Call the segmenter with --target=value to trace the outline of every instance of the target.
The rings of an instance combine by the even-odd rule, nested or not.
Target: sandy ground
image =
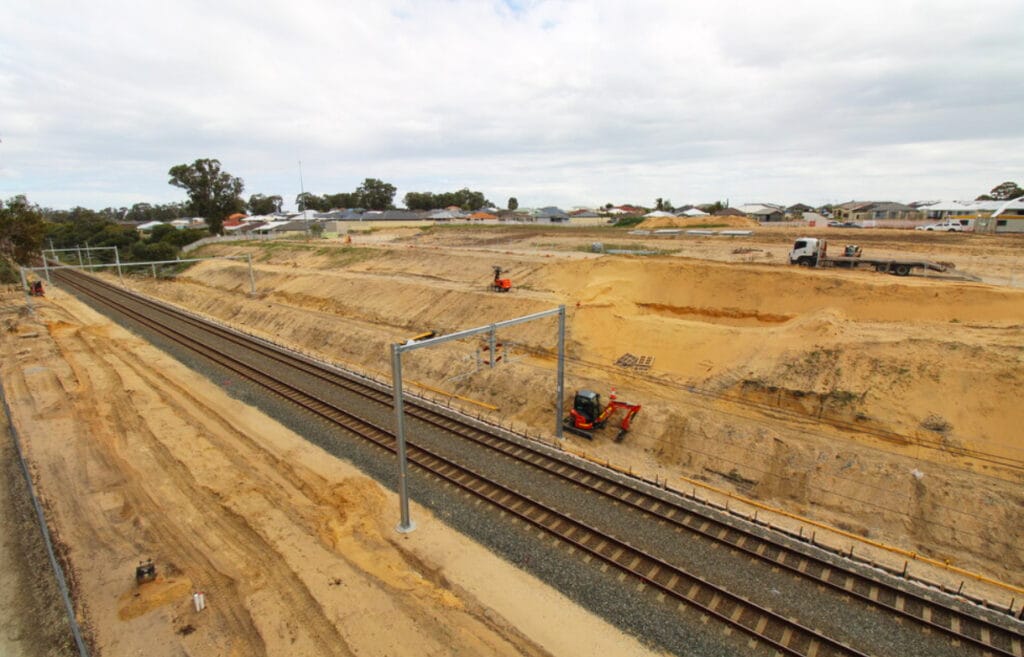
[[[746,241],[715,239],[665,241],[676,250],[656,258],[590,254],[592,241],[648,246],[652,240],[610,232],[522,228],[405,230],[356,236],[354,249],[329,240],[255,247],[259,299],[249,299],[245,266],[215,261],[191,270],[174,284],[138,281],[141,288],[256,333],[286,341],[336,362],[388,378],[387,344],[430,329],[445,333],[566,304],[569,310],[568,390],[592,386],[605,396],[616,385],[621,397],[645,405],[626,441],[568,439],[569,446],[594,458],[687,488],[699,482],[917,554],[1021,585],[1021,446],[1016,429],[1024,420],[1024,408],[1015,402],[1024,379],[1024,292],[1014,287],[951,279],[885,276],[871,271],[809,271],[785,265],[785,253],[798,228],[761,231]],[[512,328],[503,335],[505,367],[488,369],[487,346],[471,341],[417,354],[406,363],[408,379],[476,401],[465,408],[509,425],[551,435],[554,323]],[[866,249],[958,262],[987,251],[992,271],[1008,274],[1019,260],[1020,239],[878,230],[855,233]],[[489,292],[487,284],[494,263],[509,271],[516,289],[506,296]],[[648,372],[614,366],[625,353],[654,359]],[[220,246],[205,253],[245,253],[249,247]],[[907,555],[893,552],[890,559],[900,567]],[[820,232],[835,242],[847,233]]]
[[[866,271],[807,271],[784,264],[789,243],[807,229],[759,229],[753,238],[663,239],[598,230],[464,228],[358,233],[351,247],[335,240],[207,246],[199,255],[253,254],[258,291],[250,297],[248,269],[237,261],[207,261],[172,281],[131,278],[128,286],[329,360],[389,380],[388,345],[428,330],[447,333],[566,304],[568,311],[567,393],[585,386],[644,405],[633,429],[620,444],[610,429],[591,440],[567,436],[566,449],[662,481],[899,568],[907,560],[912,573],[994,600],[1020,599],[1024,578],[1024,478],[1019,428],[1024,422],[1024,292],[1013,285],[1024,241],[1017,238],[858,230],[865,253],[930,257],[996,284],[920,277],[901,279]],[[89,626],[104,654],[299,654],[643,654],[643,647],[431,519],[407,537],[393,533],[395,501],[383,489],[57,291],[51,291],[36,322],[8,314],[2,378],[62,539],[69,548]],[[486,345],[474,339],[411,353],[403,365],[409,386],[504,425],[552,439],[555,325],[550,319],[502,331],[496,368]],[[131,576],[138,559],[154,557],[162,578],[137,589]],[[614,247],[660,249],[664,255],[643,257],[591,254],[595,241]],[[502,265],[515,282],[509,295],[488,291],[492,265]],[[211,607],[197,616],[188,606],[192,590],[206,591]],[[625,354],[653,359],[647,371],[615,365]],[[834,242],[850,241],[846,233],[815,229]]]
[[[155,349],[55,289],[39,305],[38,320],[7,312],[2,341],[4,387],[54,529],[67,551],[80,612],[98,656],[139,655],[514,655],[649,654],[641,645],[415,508],[418,530],[405,536],[394,532],[398,504],[391,494],[350,466],[326,454]],[[147,557],[157,563],[157,580],[136,586],[134,566]],[[191,606],[193,591],[204,591],[209,607],[199,614]]]

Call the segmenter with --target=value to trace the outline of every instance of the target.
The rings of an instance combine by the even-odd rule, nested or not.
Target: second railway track
[[[742,557],[813,583],[839,601],[863,605],[912,622],[925,635],[944,635],[952,648],[964,648],[966,654],[1024,657],[1020,628],[1013,618],[1001,623],[985,614],[971,614],[960,605],[917,592],[885,576],[843,566],[801,546],[750,531],[664,493],[633,484],[545,450],[483,430],[452,415],[438,413],[424,405],[407,404],[409,415],[478,447],[576,491],[587,506],[596,497],[628,509],[643,522],[659,524],[677,535],[724,547]],[[843,639],[832,638],[830,631],[818,631],[689,571],[679,560],[596,522],[582,519],[586,514],[573,509],[558,509],[534,489],[492,480],[492,476],[433,448],[411,441],[410,460],[421,468],[540,530],[558,537],[572,549],[616,568],[670,597],[692,606],[753,637],[768,650],[787,655],[915,654],[904,651],[887,653],[867,640],[867,652],[856,647],[856,632],[839,632]],[[56,272],[60,282],[209,359],[386,449],[393,450],[394,440],[389,428],[355,416],[316,393],[329,387],[341,388],[373,404],[391,407],[391,393],[314,360],[80,274]],[[280,375],[285,370],[299,372],[314,383],[297,386]],[[231,348],[209,347],[212,337]]]

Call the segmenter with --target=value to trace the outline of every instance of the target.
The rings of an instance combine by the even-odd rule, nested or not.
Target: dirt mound
[[[646,219],[636,226],[642,229],[652,229],[675,228],[707,227],[743,229],[756,228],[762,225],[757,221],[746,217],[709,215],[698,217],[652,217]]]

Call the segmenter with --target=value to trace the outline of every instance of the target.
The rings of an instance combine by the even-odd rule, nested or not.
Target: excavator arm
[[[620,430],[616,436],[615,442],[621,442],[630,429],[631,423],[633,419],[643,407],[639,404],[631,404],[614,400],[609,403],[608,407],[603,415],[608,414],[609,416],[617,410],[622,409],[627,412],[620,424]]]

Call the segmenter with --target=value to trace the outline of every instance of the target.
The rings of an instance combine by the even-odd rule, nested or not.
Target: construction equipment
[[[801,237],[794,242],[793,248],[788,255],[791,264],[807,267],[833,267],[853,269],[870,266],[879,272],[889,273],[898,276],[908,276],[913,269],[919,269],[944,272],[955,268],[952,263],[936,262],[920,259],[869,258],[862,257],[862,249],[856,245],[847,245],[842,256],[828,256],[828,243],[823,238]]]
[[[136,568],[135,577],[138,585],[155,580],[156,576],[156,568],[151,558],[145,561],[140,561],[139,565]]]
[[[491,287],[492,290],[498,292],[510,292],[512,285],[511,279],[507,278],[501,278],[502,270],[501,266],[493,265],[494,277]]]
[[[583,389],[577,391],[572,408],[569,416],[564,419],[564,429],[588,439],[593,439],[595,430],[602,429],[617,410],[625,410],[626,414],[620,424],[620,429],[614,440],[619,443],[629,430],[632,420],[642,408],[640,404],[618,401],[614,387],[609,397],[609,404],[602,408],[599,394],[591,390]]]

